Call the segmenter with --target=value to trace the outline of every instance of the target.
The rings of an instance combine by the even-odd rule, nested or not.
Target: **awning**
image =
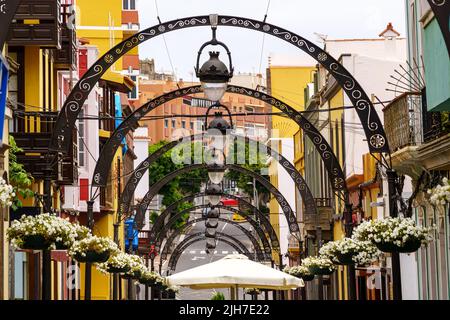
[[[125,93],[127,93],[133,90],[136,85],[135,84],[130,78],[117,72],[115,72],[108,70],[101,78],[101,82],[103,81],[105,83],[109,86],[115,91]]]

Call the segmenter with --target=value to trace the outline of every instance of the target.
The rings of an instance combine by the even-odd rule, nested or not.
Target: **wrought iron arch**
[[[224,168],[246,174],[254,178],[268,190],[275,198],[280,205],[286,218],[291,233],[295,233],[299,232],[299,227],[297,223],[296,217],[291,207],[279,190],[272,185],[269,180],[265,179],[257,173],[242,167],[236,165],[226,164]],[[157,182],[150,186],[150,189],[139,204],[137,210],[139,214],[145,214],[146,211],[151,201],[163,186],[167,184],[170,180],[179,175],[188,172],[198,169],[207,168],[207,164],[196,164],[192,165],[189,165],[170,173]]]
[[[283,40],[308,54],[330,72],[346,93],[353,104],[363,126],[369,147],[370,153],[389,153],[388,142],[382,124],[370,99],[358,82],[339,62],[322,49],[303,37],[280,27],[261,21],[241,17],[213,15],[214,20],[218,22],[218,26],[228,26],[248,29],[265,33]],[[94,63],[73,88],[59,114],[53,132],[49,148],[50,150],[64,153],[68,152],[74,125],[87,97],[101,77],[114,63],[129,51],[140,44],[159,35],[182,29],[203,26],[211,26],[211,15],[198,16],[178,19],[156,25],[139,32],[115,46]]]
[[[167,274],[171,271],[175,271],[178,261],[182,254],[187,248],[193,244],[205,240],[204,234],[203,236],[199,236],[201,235],[191,238],[182,245],[181,246],[181,242],[174,250],[169,260]],[[216,239],[220,242],[227,244],[233,248],[239,253],[247,256],[252,261],[254,257],[251,253],[247,252],[231,241],[224,237],[219,237]]]
[[[247,238],[251,241],[259,260],[262,261],[268,257],[270,257],[270,253],[266,255],[262,250],[257,240],[248,230],[241,226],[236,222],[221,218],[219,218],[219,221],[228,223],[240,229]],[[161,259],[164,260],[167,258],[168,251],[170,248],[172,243],[176,237],[188,227],[194,224],[199,222],[206,221],[206,218],[199,218],[187,222],[182,228],[177,230],[171,234],[167,240],[166,244],[161,252]]]
[[[153,163],[161,156],[172,149],[183,143],[190,143],[199,138],[203,138],[203,134],[198,134],[176,140],[165,145],[153,153],[139,165],[131,175],[119,199],[119,216],[129,211],[131,201],[134,193],[142,177],[144,172],[148,170]],[[277,160],[286,171],[295,184],[303,200],[305,207],[305,211],[311,214],[318,214],[316,202],[306,182],[301,174],[289,160],[268,146],[261,144],[259,144],[258,152],[263,151]],[[247,144],[251,142],[256,143],[256,141],[246,137],[235,135],[234,141],[241,138],[244,139]]]
[[[256,216],[257,214],[264,229],[264,231],[269,237],[272,249],[278,253],[281,253],[278,237],[270,222],[264,214],[257,208],[247,201],[239,197],[226,193],[222,193],[222,196],[225,196],[231,199],[235,199],[251,210]],[[204,197],[206,193],[198,193],[193,195],[187,196],[173,203],[166,208],[158,217],[150,230],[149,237],[150,243],[155,243],[158,236],[164,227],[166,219],[181,203],[191,201],[195,199],[195,198]],[[263,232],[260,228],[256,228],[257,232],[262,234],[260,236],[262,238]],[[251,218],[246,215],[243,216],[246,218]]]
[[[152,239],[150,239],[150,245],[154,244],[156,252],[160,250],[163,240],[167,237],[167,233],[174,224],[183,214],[194,211],[194,210],[204,208],[208,208],[210,205],[198,205],[182,211],[175,214],[170,219],[164,226],[158,234],[152,243]],[[267,238],[265,234],[259,226],[257,222],[247,215],[238,210],[234,208],[219,205],[214,208],[218,208],[231,211],[231,212],[242,215],[251,225],[255,229],[262,244],[264,249],[264,254],[271,255],[272,249]],[[229,223],[235,226],[239,229],[245,233],[249,231],[239,224],[239,223],[221,218],[219,218],[219,221]],[[195,222],[206,220],[206,217],[201,219],[196,219]]]

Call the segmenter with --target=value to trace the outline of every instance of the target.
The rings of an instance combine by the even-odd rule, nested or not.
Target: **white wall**
[[[148,127],[140,127],[135,130],[134,135],[134,152],[137,157],[134,161],[134,169],[136,169],[144,160],[148,158],[149,154],[149,144],[150,140],[148,137]],[[135,205],[145,196],[149,189],[149,172],[147,169],[143,174],[143,175],[135,191]],[[145,219],[146,225],[149,220],[148,211],[147,211]],[[147,225],[143,228],[146,229]]]
[[[402,293],[402,300],[419,300],[418,274],[417,257],[417,253],[412,254],[400,254],[401,277]]]

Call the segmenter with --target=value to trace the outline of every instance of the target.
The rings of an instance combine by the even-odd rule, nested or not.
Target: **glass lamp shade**
[[[213,218],[218,219],[220,217],[220,213],[219,210],[214,208],[215,209],[211,209],[207,214],[207,218]]]
[[[216,247],[216,240],[214,239],[206,239],[206,248],[209,249],[215,249]]]
[[[208,228],[217,228],[218,226],[218,219],[216,218],[208,218],[205,223],[205,226]]]
[[[209,202],[212,206],[215,206],[219,204],[221,199],[221,195],[210,195],[208,196]]]
[[[207,99],[211,101],[216,102],[220,101],[223,97],[226,91],[228,86],[227,82],[202,82],[201,85],[205,95]]]
[[[225,172],[223,171],[209,171],[208,174],[210,181],[215,184],[220,184],[223,180]]]
[[[216,228],[206,228],[205,235],[206,238],[210,238],[215,239],[216,237]]]

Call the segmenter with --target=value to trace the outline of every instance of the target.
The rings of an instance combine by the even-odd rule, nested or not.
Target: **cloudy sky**
[[[320,39],[317,34],[326,35],[328,39],[349,38],[375,38],[390,21],[401,35],[405,36],[405,6],[402,0],[271,0],[268,13],[267,22],[277,25],[296,33],[320,45]],[[269,54],[278,54],[299,55],[303,54],[297,49],[280,40],[270,37],[265,37],[264,51],[262,50],[263,34],[236,28],[223,27],[218,29],[218,38],[227,44],[231,50],[236,72],[254,72],[265,71]],[[263,20],[269,0],[156,0],[162,22],[182,17],[211,14],[213,13],[246,17],[259,20]],[[187,29],[166,34],[165,38],[172,62],[173,67],[178,77],[189,81],[194,78],[192,72],[199,47],[211,37],[209,28],[200,27]],[[140,51],[141,58],[154,58],[157,71],[172,71],[172,66],[162,37],[157,37],[142,45]],[[140,15],[141,29],[157,24],[155,0],[138,0],[138,7]]]

